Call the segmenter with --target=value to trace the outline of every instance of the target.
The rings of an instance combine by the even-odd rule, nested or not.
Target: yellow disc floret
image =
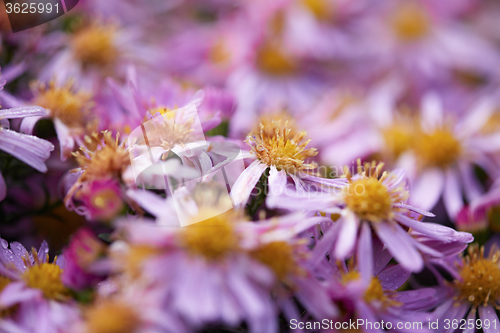
[[[251,152],[262,162],[270,166],[273,165],[279,170],[284,170],[289,173],[296,173],[296,172],[315,168],[317,164],[306,164],[304,159],[317,155],[317,150],[313,148],[305,149],[311,140],[303,140],[307,133],[306,131],[297,132],[292,132],[292,129],[288,127],[288,121],[283,122],[279,121],[272,121],[270,125],[260,124],[260,128],[257,133],[253,132],[247,138],[246,142],[252,146]]]
[[[234,224],[238,219],[237,213],[233,211],[229,211],[225,213],[213,217],[214,211],[207,209],[200,209],[198,215],[193,217],[193,219],[200,222],[189,225],[182,230],[181,237],[181,245],[187,249],[192,255],[201,256],[208,260],[219,260],[228,254],[238,249],[238,239],[234,229]],[[205,220],[203,216],[207,217]]]
[[[477,246],[472,246],[469,250],[469,255],[464,258],[464,263],[460,271],[461,280],[454,280],[455,289],[458,291],[458,295],[455,299],[459,301],[466,301],[471,303],[475,306],[484,305],[496,305],[500,299],[500,264],[499,266],[500,251],[496,248],[492,248],[488,257],[484,258],[484,248],[477,249]]]
[[[86,118],[88,115],[89,111],[93,106],[91,95],[80,91],[75,91],[73,88],[73,82],[68,82],[62,86],[58,86],[52,81],[47,84],[37,82],[32,84],[31,87],[35,96],[32,104],[45,108],[49,113],[52,118],[57,118],[70,127],[86,127]]]
[[[94,21],[77,31],[71,41],[74,57],[84,65],[105,66],[112,64],[116,59],[118,57],[119,53],[114,43],[116,30],[116,26],[112,24],[104,24]]]
[[[415,138],[414,150],[420,163],[421,163],[423,167],[434,167],[445,168],[456,162],[460,156],[462,148],[460,143],[452,132],[448,129],[443,127],[444,128],[439,128],[430,133],[421,133]]]
[[[269,243],[263,245],[257,249],[252,251],[251,254],[254,258],[270,268],[280,280],[284,280],[288,275],[294,271],[297,267],[294,255],[293,247],[289,243],[282,241],[277,241]]]
[[[119,178],[130,163],[129,151],[124,147],[124,143],[119,144],[119,134],[113,139],[111,132],[104,131],[100,134],[94,133],[90,136],[85,137],[86,142],[86,146],[82,146],[78,152],[73,154],[84,173],[80,176],[80,181],[109,178]]]
[[[298,70],[298,66],[295,60],[290,56],[284,52],[283,47],[277,43],[270,42],[266,42],[258,48],[256,58],[257,67],[264,72],[273,75],[279,76],[292,74]]]
[[[343,194],[344,200],[347,208],[356,214],[360,219],[372,222],[379,222],[390,219],[397,209],[392,207],[393,203],[402,202],[408,200],[408,191],[403,188],[397,188],[389,190],[384,181],[390,177],[394,177],[391,173],[383,172],[379,179],[379,175],[383,167],[383,163],[376,164],[376,162],[366,163],[363,167],[358,159],[358,177],[353,178],[350,173],[348,167],[345,168],[345,176],[348,180],[348,186],[344,189]]]
[[[401,40],[408,41],[419,39],[427,35],[430,29],[430,20],[424,8],[420,5],[413,1],[401,1],[396,8],[391,19],[392,28],[394,32]]]
[[[373,178],[363,178],[351,182],[344,192],[344,197],[347,207],[360,217],[362,219],[373,221],[379,221],[389,219],[391,212],[392,200],[387,187],[377,179]]]
[[[111,300],[107,300],[99,303],[86,311],[85,315],[86,319],[86,333],[132,333],[139,332],[140,318],[136,311],[126,304],[124,303]]]
[[[57,265],[53,263],[40,263],[27,268],[22,275],[22,279],[28,287],[41,290],[46,298],[57,300],[64,300],[68,295],[68,290],[62,283],[61,279],[62,269]]]

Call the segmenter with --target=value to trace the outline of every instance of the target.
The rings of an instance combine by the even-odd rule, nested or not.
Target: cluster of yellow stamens
[[[273,75],[279,76],[292,74],[296,72],[299,67],[296,60],[284,51],[284,47],[277,42],[268,41],[265,42],[258,48],[256,56],[256,63],[258,68],[264,72]]]
[[[129,154],[123,143],[119,144],[119,133],[113,139],[112,133],[108,131],[103,131],[100,135],[96,133],[85,137],[86,146],[82,146],[79,151],[73,154],[78,163],[83,171],[80,181],[90,179],[119,178],[123,172],[130,163],[130,159]]]
[[[150,120],[144,125],[148,141],[147,144],[152,147],[161,147],[166,150],[170,150],[177,145],[183,146],[188,143],[196,139],[193,134],[194,130],[193,126],[195,122],[194,117],[182,122],[175,120],[175,113],[164,107],[157,107],[149,111],[149,112],[154,115],[159,113],[161,115]]]
[[[55,258],[53,263],[48,263],[48,253],[46,257],[46,261],[42,263],[39,259],[37,251],[33,248],[32,252],[33,254],[34,264],[31,263],[31,258],[23,257],[24,262],[27,268],[23,273],[21,277],[28,287],[41,290],[46,298],[57,300],[64,300],[68,298],[69,294],[69,290],[63,285],[61,280],[62,270],[56,263],[57,257]]]
[[[181,245],[187,249],[190,254],[197,256],[201,256],[210,261],[219,260],[228,254],[237,250],[239,245],[238,237],[235,231],[235,222],[243,220],[238,211],[230,211],[214,216],[214,210],[207,208],[203,208],[199,210],[198,216],[192,217],[196,220],[200,222],[189,225],[182,230],[181,237]]]
[[[93,106],[92,98],[90,94],[80,91],[76,91],[73,87],[73,82],[69,81],[65,85],[59,86],[53,81],[47,84],[39,82],[35,82],[31,84],[31,88],[34,94],[33,104],[45,108],[50,114],[51,118],[58,118],[66,125],[73,128],[82,128],[86,127],[90,110]]]
[[[104,300],[99,302],[85,312],[86,326],[86,333],[137,333],[140,326],[141,320],[136,310],[132,308],[123,302],[119,302],[114,300]]]
[[[289,243],[282,241],[275,241],[263,245],[251,252],[251,256],[270,268],[280,280],[285,280],[287,276],[297,270],[297,264],[295,260],[294,251],[293,247]]]
[[[399,3],[390,21],[394,32],[401,40],[407,41],[411,41],[419,39],[427,35],[431,28],[430,18],[423,7],[415,1],[409,1],[403,1]]]
[[[430,167],[434,166],[444,168],[454,163],[460,156],[462,149],[461,144],[450,130],[446,128],[439,128],[430,133],[421,133],[415,141],[414,150],[420,163],[425,167]]]
[[[478,248],[477,244],[469,247],[469,254],[463,260],[463,265],[460,270],[461,280],[454,280],[454,286],[458,293],[455,299],[458,302],[466,301],[477,307],[481,305],[485,306],[490,305],[497,306],[500,299],[500,250],[495,247],[491,248],[488,257],[484,257],[484,247]]]
[[[89,24],[83,25],[80,29],[76,31],[71,41],[71,46],[73,50],[74,57],[78,60],[85,66],[91,65],[103,67],[114,63],[119,55],[119,51],[115,44],[115,35],[117,28],[117,26],[113,24],[108,24],[96,21],[93,21]]]
[[[408,192],[402,188],[397,188],[390,191],[383,181],[392,175],[384,171],[379,179],[379,176],[383,167],[383,163],[376,164],[375,162],[367,163],[362,167],[360,160],[358,160],[358,175],[361,177],[353,179],[347,166],[345,169],[345,176],[349,182],[348,186],[344,189],[343,195],[347,208],[354,212],[360,218],[372,222],[380,222],[391,218],[393,212],[392,203],[404,201],[408,198]]]
[[[450,124],[445,124],[430,131],[424,131],[417,119],[405,113],[396,117],[395,121],[392,125],[382,129],[382,134],[385,140],[387,149],[384,157],[394,160],[404,153],[410,151],[414,153],[418,161],[418,166],[422,168],[434,167],[445,168],[451,165],[457,161],[462,153],[462,145],[451,128]]]
[[[306,131],[297,132],[290,128],[288,121],[274,120],[269,124],[260,123],[259,130],[251,132],[246,141],[251,147],[251,152],[262,162],[268,165],[273,165],[279,170],[284,170],[289,173],[293,173],[316,168],[316,164],[313,163],[309,164],[304,163],[305,159],[317,155],[317,150],[313,148],[306,149],[310,140],[303,140],[307,133]]]

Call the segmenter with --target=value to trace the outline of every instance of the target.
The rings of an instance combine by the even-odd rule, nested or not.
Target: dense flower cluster
[[[330,331],[335,332],[500,332],[500,97],[500,5],[490,0],[395,0],[373,1],[320,0],[236,1],[219,0],[151,1],[81,0],[77,7],[58,19],[19,33],[0,31],[0,333],[129,333]]]

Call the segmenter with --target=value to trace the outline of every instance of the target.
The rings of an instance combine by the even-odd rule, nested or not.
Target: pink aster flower
[[[477,245],[469,247],[467,255],[463,255],[454,265],[449,265],[449,272],[452,276],[453,282],[449,282],[438,276],[442,290],[440,300],[440,305],[433,311],[433,315],[438,318],[440,323],[439,328],[445,331],[450,327],[446,327],[444,319],[459,321],[465,319],[468,325],[464,328],[464,332],[477,332],[482,328],[485,333],[493,333],[498,331],[499,318],[497,311],[500,299],[498,282],[500,278],[500,266],[498,261],[500,256],[500,252],[496,246],[491,247],[487,256],[483,247],[479,248]],[[482,320],[476,322],[476,318]],[[468,323],[474,323],[472,326]]]
[[[118,264],[128,274],[146,283],[159,286],[166,308],[182,317],[194,330],[209,324],[233,327],[245,322],[251,332],[274,332],[277,328],[276,314],[281,310],[289,318],[295,318],[300,313],[293,300],[294,296],[313,318],[333,318],[336,314],[336,309],[326,296],[323,287],[306,269],[300,259],[306,250],[300,243],[295,244],[291,237],[304,229],[304,223],[312,224],[317,222],[317,217],[304,221],[304,215],[285,217],[280,221],[261,221],[257,224],[245,222],[245,218],[234,210],[214,217],[209,213],[213,207],[199,207],[198,214],[207,214],[205,220],[181,229],[173,229],[161,225],[138,221],[122,222],[117,228],[124,233],[127,245],[120,248],[116,246],[116,255],[122,258]],[[134,258],[142,253],[140,261]]]
[[[95,236],[93,232],[88,229],[79,229],[73,236],[68,247],[63,250],[63,254],[66,264],[61,277],[63,284],[71,289],[79,291],[95,286],[99,282],[104,279],[105,275],[101,268],[103,262],[102,258],[105,254],[106,249],[104,243]]]
[[[14,242],[9,245],[5,240],[1,239],[0,258],[0,268],[2,283],[2,289],[0,293],[0,304],[6,311],[13,310],[12,315],[0,321],[0,329],[10,332],[18,331],[27,332],[39,332],[40,327],[34,325],[33,318],[43,318],[44,328],[49,332],[60,332],[78,317],[78,311],[75,306],[70,300],[69,290],[62,284],[61,277],[63,269],[55,259],[51,264],[48,259],[48,248],[47,243],[43,242],[39,250],[32,249],[30,254],[20,243]],[[11,307],[18,306],[17,310]]]
[[[231,197],[235,203],[246,203],[252,191],[266,170],[270,168],[269,178],[267,179],[270,193],[283,191],[287,185],[289,176],[299,192],[304,192],[309,185],[335,187],[340,187],[345,181],[336,179],[326,179],[318,177],[311,172],[317,167],[316,163],[306,163],[308,159],[318,154],[315,148],[306,148],[310,140],[305,140],[306,131],[299,131],[291,121],[284,117],[272,118],[261,121],[258,128],[249,134],[246,141],[251,147],[250,153],[256,158],[240,176],[231,190]]]
[[[359,241],[358,233],[366,224],[387,247],[389,251],[404,268],[411,271],[419,271],[423,268],[424,262],[420,251],[423,246],[407,232],[408,227],[426,236],[445,243],[459,241],[466,243],[471,242],[473,238],[470,234],[457,232],[451,228],[436,224],[419,222],[414,215],[434,216],[433,214],[408,205],[409,194],[408,187],[408,181],[403,170],[395,170],[391,172],[384,172],[379,179],[382,164],[377,165],[373,163],[365,165],[364,169],[359,165],[357,174],[352,177],[348,170],[346,174],[347,182],[340,190],[327,192],[289,193],[268,196],[267,203],[270,208],[282,208],[294,211],[298,210],[317,211],[331,215],[334,223],[328,230],[324,230],[324,234],[316,246],[315,252],[324,254],[330,251],[333,256],[338,259],[345,259],[354,252]]]
[[[22,107],[20,108],[13,108],[0,110],[0,150],[6,152],[37,170],[41,172],[46,172],[47,168],[44,162],[49,158],[50,153],[55,148],[50,142],[31,135],[22,134],[9,129],[9,123],[7,119],[42,116],[47,113],[42,107]],[[6,183],[0,173],[0,201],[4,199],[6,195]]]
[[[418,84],[446,80],[455,69],[476,72],[487,72],[489,68],[497,66],[499,59],[497,52],[489,41],[476,34],[460,21],[452,19],[450,14],[456,11],[456,6],[449,4],[441,6],[429,1],[412,0],[403,2],[395,1],[388,1],[376,11],[361,21],[359,26],[360,30],[359,39],[366,47],[365,52],[370,55],[366,62],[370,67],[366,67],[366,71],[391,71],[396,70],[405,74],[407,78]],[[478,57],[484,60],[478,62]]]
[[[415,326],[408,329],[397,329],[397,322],[421,323],[421,332],[430,332],[427,321],[433,317],[424,311],[431,309],[438,304],[442,296],[439,289],[433,288],[423,288],[415,290],[397,291],[407,280],[411,274],[400,265],[388,265],[391,257],[384,248],[383,244],[372,238],[367,225],[365,225],[360,236],[358,255],[347,263],[338,264],[335,260],[324,258],[315,269],[316,274],[327,282],[330,297],[342,306],[345,311],[344,316],[339,318],[340,322],[360,319],[366,322],[377,323],[385,322],[385,328],[389,328],[392,324],[392,330],[400,332],[410,332]],[[382,332],[381,329],[371,328],[367,325],[363,325],[361,332]],[[370,258],[373,254],[374,260]]]
[[[494,109],[492,101],[487,97],[478,100],[460,120],[457,116],[444,112],[441,100],[438,96],[430,93],[423,97],[421,109],[421,120],[414,136],[411,149],[400,157],[398,164],[408,172],[411,184],[412,196],[409,202],[424,209],[432,209],[441,197],[449,215],[453,220],[464,205],[462,194],[471,202],[485,191],[474,173],[474,166],[478,165],[489,175],[494,179],[498,173],[495,161],[492,157],[500,151],[500,137],[497,133],[483,134],[482,130]]]

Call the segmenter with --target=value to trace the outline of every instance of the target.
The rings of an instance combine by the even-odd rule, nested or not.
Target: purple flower
[[[326,230],[316,246],[315,251],[324,254],[331,250],[334,257],[338,259],[344,259],[353,253],[359,240],[358,232],[365,225],[369,226],[387,247],[389,251],[404,268],[413,271],[419,271],[423,268],[424,262],[419,250],[421,246],[416,239],[407,233],[408,228],[426,236],[445,243],[454,241],[471,242],[473,238],[470,234],[456,232],[452,229],[438,224],[419,222],[414,215],[434,216],[434,215],[407,204],[409,196],[408,183],[404,171],[400,169],[392,172],[385,172],[378,178],[383,164],[367,163],[364,168],[358,163],[358,174],[352,176],[348,170],[346,175],[348,182],[337,193],[319,192],[315,193],[275,195],[269,196],[267,201],[269,206],[295,210],[319,211],[331,215],[334,224]]]

